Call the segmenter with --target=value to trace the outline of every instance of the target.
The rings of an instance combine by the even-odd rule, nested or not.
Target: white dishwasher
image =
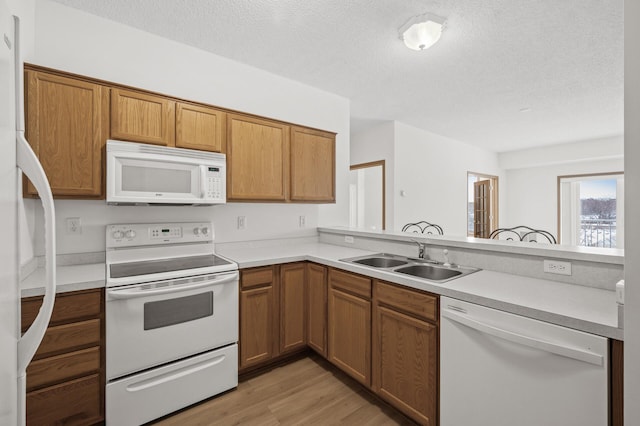
[[[485,426],[602,426],[608,424],[608,342],[605,338],[446,297],[441,297],[440,386],[440,426],[462,426],[466,425]]]

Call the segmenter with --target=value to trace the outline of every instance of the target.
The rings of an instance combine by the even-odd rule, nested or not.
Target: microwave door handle
[[[238,279],[238,273],[233,273],[199,283],[182,285],[169,286],[164,288],[160,288],[142,289],[138,287],[123,289],[115,289],[107,291],[109,297],[116,299],[127,299],[157,295],[161,295],[191,290],[214,285],[218,285],[234,281]]]
[[[200,165],[200,187],[201,193],[200,198],[205,200],[206,196],[206,166],[202,165]]]

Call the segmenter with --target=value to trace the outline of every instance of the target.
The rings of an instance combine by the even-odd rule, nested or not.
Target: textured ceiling
[[[623,0],[261,0],[54,0],[61,3],[275,73],[351,99],[352,131],[381,120],[395,120],[442,135],[499,152],[555,143],[623,134]],[[445,29],[439,43],[421,53],[407,49],[399,39],[398,30],[410,17],[427,12],[446,17]]]

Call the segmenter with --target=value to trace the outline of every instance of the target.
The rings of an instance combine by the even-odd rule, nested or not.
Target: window
[[[558,215],[560,244],[593,247],[616,248],[624,248],[624,173],[608,173],[602,174],[563,176],[558,176],[559,198],[559,210]]]
[[[491,231],[498,227],[498,177],[494,176],[468,172],[467,175],[468,191],[467,196],[467,235],[473,237],[488,238]]]

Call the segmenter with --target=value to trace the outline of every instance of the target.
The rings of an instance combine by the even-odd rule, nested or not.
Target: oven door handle
[[[171,293],[180,292],[227,283],[238,279],[238,272],[233,272],[235,273],[222,275],[219,277],[199,283],[170,286],[163,288],[141,289],[141,287],[128,288],[124,289],[116,289],[108,290],[107,294],[110,298],[117,299],[127,299],[157,295],[169,294]]]

